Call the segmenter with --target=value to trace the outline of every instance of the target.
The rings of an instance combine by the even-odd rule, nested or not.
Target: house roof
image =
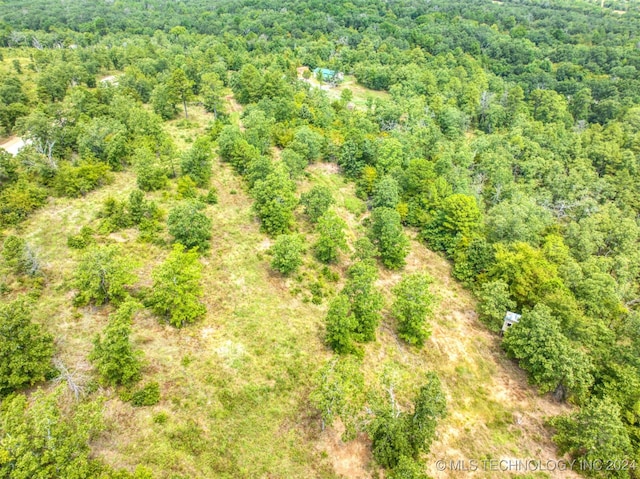
[[[518,322],[521,317],[521,315],[513,312],[507,311],[507,312],[504,318],[504,321],[514,322]]]

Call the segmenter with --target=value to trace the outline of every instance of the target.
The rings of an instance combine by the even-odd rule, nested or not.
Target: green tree
[[[383,207],[374,209],[372,213],[372,221],[370,233],[370,237],[372,241],[377,247],[383,264],[390,269],[397,269],[402,268],[405,264],[405,258],[409,251],[409,242],[403,230],[400,215],[396,210]]]
[[[76,269],[74,277],[74,286],[78,291],[74,299],[74,304],[82,306],[92,303],[98,305],[111,301],[117,302],[123,300],[127,293],[126,288],[134,282],[136,278],[131,272],[131,261],[121,253],[120,249],[115,244],[105,246],[97,246],[92,248],[84,254]]]
[[[119,306],[116,312],[112,313],[102,335],[98,334],[94,341],[94,348],[89,358],[94,364],[98,371],[103,382],[109,385],[126,385],[139,380],[140,376],[142,351],[135,351],[130,339],[133,316],[142,305],[133,299],[128,299]]]
[[[275,242],[270,251],[272,255],[271,267],[286,276],[296,271],[302,263],[302,253],[304,248],[304,244],[300,236],[295,234],[288,235],[282,234],[277,237]]]
[[[168,90],[171,97],[178,101],[182,102],[185,115],[185,119],[188,119],[187,103],[193,96],[193,83],[186,75],[182,68],[176,68],[171,73],[167,83]]]
[[[391,312],[398,322],[398,334],[400,338],[413,345],[421,347],[430,335],[430,330],[426,321],[432,310],[433,295],[428,288],[434,281],[428,274],[416,273],[404,277],[392,290],[395,297]]]
[[[342,292],[349,300],[351,311],[354,315],[356,320],[356,326],[355,330],[357,340],[366,342],[375,340],[376,331],[381,318],[380,311],[383,305],[384,301],[382,296],[375,286],[375,282],[377,279],[377,268],[374,261],[370,259],[356,261],[347,271],[347,280]]]
[[[188,175],[195,181],[196,185],[203,188],[208,186],[212,173],[211,146],[209,142],[204,136],[196,140],[191,148],[185,152],[182,158],[181,165],[182,175]]]
[[[92,120],[84,126],[78,138],[78,150],[81,156],[86,159],[94,158],[107,163],[115,170],[121,169],[126,162],[126,157],[128,153],[127,140],[127,131],[125,126],[120,122],[112,118],[99,117]]]
[[[524,311],[520,320],[506,331],[502,344],[509,357],[517,359],[521,368],[527,372],[532,383],[538,386],[542,393],[553,391],[557,398],[564,399],[571,394],[579,401],[584,399],[593,381],[591,374],[592,365],[589,359],[581,350],[574,347],[568,339],[561,333],[558,321],[553,317],[550,309],[542,304],[538,304],[533,310]]]
[[[478,307],[478,311],[480,314],[480,318],[488,324],[491,330],[498,332],[502,326],[506,312],[512,310],[516,307],[516,302],[511,299],[508,284],[501,280],[497,280],[482,284],[477,292],[477,296],[479,300]]]
[[[2,249],[2,257],[9,268],[16,274],[25,274],[31,276],[35,276],[41,273],[40,263],[33,248],[22,238],[12,235],[8,235],[4,241]]]
[[[214,114],[214,119],[217,119],[219,112],[223,112],[223,102],[222,98],[223,83],[217,73],[206,73],[202,75],[201,82],[202,82],[201,91],[202,101],[206,110]]]
[[[472,237],[482,228],[482,215],[475,198],[464,194],[453,194],[443,200],[440,209],[432,222],[424,233],[425,237],[433,247],[440,250],[444,250],[451,254],[459,241],[464,237]]]
[[[372,441],[372,451],[377,462],[384,467],[391,469],[397,468],[403,457],[417,459],[421,453],[428,452],[435,435],[437,421],[446,415],[446,399],[441,389],[440,381],[434,373],[428,372],[425,383],[414,400],[413,414],[399,411],[394,394],[392,385],[387,386],[391,402],[377,409],[376,415],[370,426],[370,434]]]
[[[314,251],[317,258],[324,263],[331,263],[337,261],[339,254],[339,250],[347,250],[347,245],[344,232],[347,226],[345,222],[334,212],[330,210],[324,213],[319,219],[316,230],[319,235],[318,239],[314,245]]]
[[[46,374],[51,370],[51,361],[54,349],[52,337],[48,334],[44,333],[39,325],[32,323],[30,310],[25,298],[20,298],[11,302],[0,304],[0,398],[23,387],[30,386],[45,379]],[[0,472],[3,464],[0,461]]]
[[[400,193],[398,184],[396,180],[390,176],[385,176],[378,182],[374,188],[372,204],[374,208],[384,207],[394,209],[397,205],[400,199]]]
[[[89,477],[101,477],[102,472],[108,472],[103,465],[93,459],[89,441],[105,428],[100,417],[101,402],[95,401],[68,405],[63,409],[63,390],[61,385],[52,393],[37,391],[30,397],[20,394],[4,399],[0,414],[0,478],[62,478],[77,479]]]
[[[206,251],[209,247],[209,241],[212,235],[212,222],[203,211],[204,204],[197,201],[185,201],[180,203],[170,210],[167,220],[168,231],[174,237],[174,242],[179,243],[189,249],[193,248],[197,248],[201,251]]]
[[[572,458],[584,461],[590,464],[596,461],[615,464],[631,460],[633,456],[633,450],[628,433],[621,419],[619,407],[608,398],[593,398],[577,412],[569,415],[555,417],[550,421],[557,431],[552,440],[558,445],[561,454],[569,453]],[[585,470],[585,475],[592,477],[613,477],[626,479],[631,477],[628,470],[621,469],[607,470],[594,470]]]
[[[172,251],[166,260],[152,273],[153,285],[147,303],[155,314],[168,321],[171,325],[179,328],[187,324],[192,323],[206,314],[206,307],[200,300],[204,294],[201,286],[202,268],[196,250],[186,251],[182,244],[175,244]]]
[[[351,355],[329,359],[321,368],[314,379],[314,388],[310,396],[311,403],[320,411],[322,419],[322,430],[333,425],[335,418],[340,418],[346,429],[342,439],[347,440],[354,437],[357,431],[357,421],[365,401],[365,394],[364,377],[360,369],[362,363]]]
[[[349,298],[341,293],[332,300],[325,319],[326,325],[326,342],[333,350],[340,354],[347,354],[357,352],[354,342],[355,338],[354,336],[358,325],[358,322],[353,312],[351,312]]]
[[[290,229],[294,221],[293,211],[297,204],[297,200],[294,194],[295,190],[295,185],[281,169],[276,169],[263,180],[257,180],[252,190],[255,201],[253,207],[261,221],[261,228],[268,234],[273,236],[285,233]]]
[[[168,185],[167,171],[163,166],[156,158],[151,150],[144,148],[138,148],[134,154],[135,160],[135,167],[137,175],[136,179],[138,188],[144,191],[154,191],[163,189]]]
[[[300,204],[304,206],[304,212],[312,223],[316,223],[335,201],[332,196],[330,189],[321,185],[315,185],[311,190],[301,195]]]

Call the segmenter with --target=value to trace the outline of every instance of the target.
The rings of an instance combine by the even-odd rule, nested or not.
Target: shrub
[[[96,242],[93,237],[94,231],[91,227],[87,226],[83,226],[80,231],[78,235],[69,236],[67,239],[67,246],[74,249],[83,249],[92,244]]]
[[[270,250],[273,256],[271,263],[271,267],[286,276],[296,271],[302,263],[302,253],[304,245],[302,239],[297,235],[279,235]]]
[[[32,183],[25,179],[20,179],[15,183],[0,192],[0,226],[9,225],[14,225],[26,219],[28,215],[38,208],[45,204],[47,197],[47,192],[42,188]]]
[[[129,259],[122,256],[119,249],[114,245],[94,247],[85,253],[76,269],[74,280],[75,287],[78,291],[73,303],[79,306],[83,306],[92,303],[100,305],[110,301],[121,301],[126,295],[126,287],[134,282],[136,278],[130,271],[131,267]]]
[[[174,241],[183,245],[187,248],[197,248],[201,251],[207,250],[209,246],[209,240],[211,236],[212,223],[202,210],[204,206],[201,202],[189,201],[176,205],[170,212],[168,216],[167,222],[169,233],[174,237]]]
[[[214,205],[218,203],[218,193],[216,188],[214,187],[213,187],[208,190],[207,194],[201,197],[201,201],[209,205]]]
[[[181,199],[195,199],[198,194],[196,184],[192,178],[187,175],[179,178],[177,182],[177,192]]]
[[[53,180],[53,187],[54,191],[57,195],[75,198],[76,197],[82,196],[95,189],[111,182],[113,178],[109,171],[109,166],[105,163],[82,161],[76,166],[66,162],[62,164]]]
[[[23,387],[32,385],[38,381],[42,381],[51,369],[51,360],[54,350],[52,337],[42,331],[39,325],[32,323],[30,311],[27,303],[23,298],[0,305],[0,397]]]
[[[111,385],[123,385],[137,381],[140,377],[141,364],[140,357],[142,352],[134,351],[130,340],[132,317],[141,306],[136,300],[128,299],[111,315],[103,334],[95,337],[94,348],[89,358],[95,365],[104,383]]]
[[[4,241],[2,252],[2,256],[6,263],[15,274],[25,274],[31,276],[37,276],[40,272],[40,264],[34,251],[24,239],[16,236],[10,235]]]
[[[300,201],[300,204],[304,206],[304,212],[312,223],[316,223],[319,219],[329,208],[335,202],[330,191],[327,187],[317,185],[313,187],[309,192],[302,194]]]
[[[185,251],[185,247],[180,244],[175,244],[171,253],[165,262],[152,273],[153,281],[153,287],[147,302],[155,314],[168,320],[171,325],[178,327],[191,323],[206,313],[206,307],[199,301],[204,293],[200,284],[202,273],[202,265],[198,259],[197,251]]]
[[[130,400],[132,405],[136,407],[151,406],[158,404],[160,400],[160,388],[158,382],[150,382],[143,387],[132,394]]]

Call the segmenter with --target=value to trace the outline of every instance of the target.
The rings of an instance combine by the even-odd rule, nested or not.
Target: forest
[[[610,465],[538,472],[517,477],[639,478],[640,443],[640,3],[635,0],[360,0],[325,2],[314,0],[116,0],[106,1],[0,0],[0,479],[375,478],[497,477],[494,470],[459,471],[445,464],[517,458]],[[508,311],[522,316],[502,334],[503,320]]]

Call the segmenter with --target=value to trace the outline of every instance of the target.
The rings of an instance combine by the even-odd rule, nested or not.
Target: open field
[[[341,424],[321,432],[319,417],[307,402],[315,372],[332,353],[323,345],[324,317],[327,301],[320,305],[312,304],[305,292],[309,278],[317,276],[319,267],[308,253],[301,277],[286,279],[270,270],[267,250],[271,242],[260,230],[242,181],[228,166],[214,161],[213,182],[219,193],[219,203],[206,209],[215,226],[211,250],[203,259],[206,317],[196,324],[177,331],[143,312],[135,318],[134,341],[145,353],[144,381],[159,381],[163,398],[157,406],[139,409],[122,402],[112,390],[106,390],[105,416],[110,428],[95,444],[95,453],[112,465],[130,468],[139,463],[150,466],[158,478],[193,477],[321,477],[374,478],[378,474],[372,464],[366,434],[346,444],[340,440]],[[390,318],[380,328],[377,343],[367,345],[363,369],[367,382],[374,385],[384,371],[394,370],[400,404],[407,404],[427,370],[437,371],[448,397],[448,415],[438,427],[438,436],[425,465],[433,477],[457,477],[453,471],[437,472],[434,460],[542,457],[555,458],[555,451],[542,424],[544,416],[567,410],[527,386],[524,375],[499,351],[499,339],[478,322],[470,294],[451,278],[449,263],[414,239],[405,272],[426,271],[433,275],[439,304],[432,322],[433,335],[421,352],[398,341]],[[113,183],[80,199],[54,199],[24,224],[24,235],[40,254],[47,273],[47,285],[38,303],[35,318],[55,334],[61,361],[71,369],[88,375],[92,337],[105,326],[109,309],[72,308],[70,282],[80,254],[66,246],[67,235],[75,234],[84,224],[93,224],[101,204],[109,195],[122,199],[136,186],[133,173],[117,173]],[[310,165],[308,177],[298,185],[301,192],[318,183],[330,188],[337,201],[336,210],[348,223],[350,241],[363,234],[362,213],[354,212],[355,190],[331,163]],[[135,229],[111,234],[105,241],[117,243],[137,264],[138,287],[150,286],[150,273],[166,256],[168,250],[137,241]],[[199,107],[191,107],[189,123],[178,119],[165,124],[180,150],[186,148],[204,129],[212,117]],[[390,303],[390,289],[402,275],[381,269],[379,285]],[[165,211],[177,201],[173,191],[149,194]],[[491,477],[489,473],[478,472],[473,477]],[[340,282],[329,286],[330,291],[339,290]],[[229,98],[232,112],[239,106]],[[334,270],[344,272],[344,262]],[[304,219],[298,218],[304,232]]]

